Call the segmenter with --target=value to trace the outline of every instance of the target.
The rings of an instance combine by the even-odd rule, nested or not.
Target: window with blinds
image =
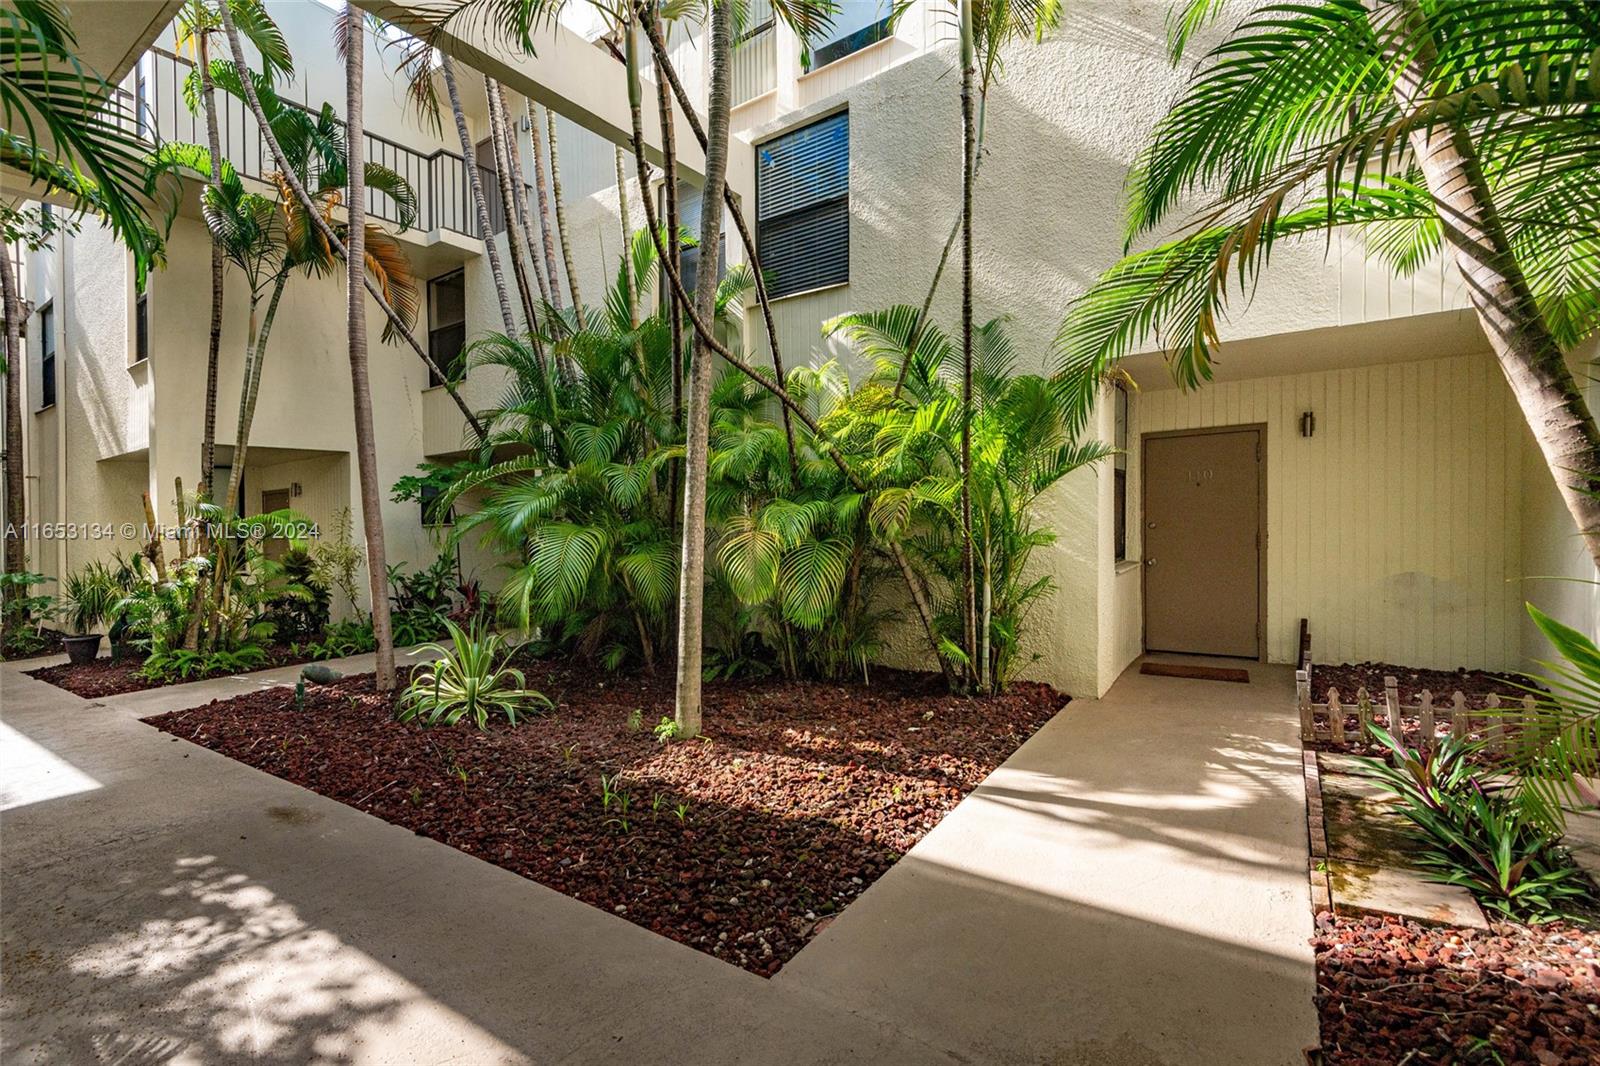
[[[761,264],[773,298],[849,281],[849,139],[848,112],[842,112],[767,142],[757,147],[757,241]]]

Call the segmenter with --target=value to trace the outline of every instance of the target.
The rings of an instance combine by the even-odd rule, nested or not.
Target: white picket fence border
[[[1424,750],[1432,748],[1440,722],[1448,724],[1450,735],[1462,740],[1475,731],[1485,739],[1490,753],[1508,754],[1514,741],[1533,748],[1538,743],[1539,721],[1537,700],[1529,693],[1520,699],[1520,715],[1512,710],[1517,703],[1503,704],[1500,695],[1491,693],[1484,698],[1485,710],[1469,710],[1465,693],[1457,689],[1445,704],[1436,704],[1433,692],[1424,689],[1414,707],[1400,707],[1397,678],[1386,675],[1381,712],[1366,687],[1357,688],[1353,704],[1343,702],[1337,688],[1329,688],[1325,702],[1312,703],[1311,665],[1308,660],[1296,674],[1296,700],[1300,721],[1302,742],[1325,740],[1341,745],[1347,740],[1346,717],[1353,710],[1357,719],[1356,738],[1366,735],[1366,725],[1383,718],[1382,724],[1393,730],[1403,714],[1415,714],[1420,724],[1419,746]]]

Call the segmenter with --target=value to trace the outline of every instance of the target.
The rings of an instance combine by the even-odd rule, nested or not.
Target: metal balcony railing
[[[367,161],[387,166],[407,181],[416,193],[418,215],[414,228],[422,231],[449,230],[471,237],[481,237],[462,155],[440,149],[427,154],[370,131],[364,134]],[[118,92],[129,114],[136,115],[140,134],[150,140],[208,143],[203,115],[190,111],[184,99],[183,85],[194,65],[189,59],[156,47],[138,64]],[[221,152],[242,176],[264,181],[276,169],[264,137],[246,103],[220,90],[216,94]],[[492,228],[497,234],[505,229],[505,213],[498,181],[493,170],[478,166]],[[384,195],[369,192],[368,214],[375,218],[399,224],[394,204]],[[285,103],[309,112],[315,110],[301,102],[284,99]]]

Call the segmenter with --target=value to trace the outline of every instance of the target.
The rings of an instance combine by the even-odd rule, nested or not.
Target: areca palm
[[[1562,353],[1600,327],[1600,166],[1600,24],[1592,5],[1564,0],[1322,0],[1264,7],[1245,18],[1202,61],[1129,177],[1128,240],[1143,240],[1164,225],[1190,196],[1205,200],[1179,237],[1122,259],[1073,304],[1058,335],[1058,351],[1070,390],[1091,394],[1119,358],[1154,337],[1179,383],[1192,388],[1210,379],[1229,297],[1250,290],[1279,244],[1342,227],[1364,235],[1367,254],[1404,275],[1443,252],[1464,274],[1469,299],[1578,528],[1600,562],[1600,434]],[[1192,32],[1221,9],[1216,0],[1193,0],[1178,11],[1173,55],[1180,56]]]
[[[826,324],[826,332],[844,337],[877,366],[871,379],[827,426],[863,457],[860,470],[874,490],[869,519],[874,535],[887,543],[904,543],[935,579],[943,653],[967,666],[980,692],[1000,691],[1017,670],[1023,624],[1032,608],[1055,589],[1053,579],[1031,568],[1032,552],[1056,541],[1055,531],[1037,522],[1039,498],[1068,475],[1111,454],[1107,445],[1075,439],[1087,415],[1054,380],[1016,372],[1017,351],[1001,320],[992,320],[973,330],[970,408],[964,396],[968,379],[960,347],[938,328],[923,321],[919,307],[903,305],[879,311],[848,314]],[[969,543],[977,605],[976,641],[966,643]],[[970,483],[971,520],[963,514],[963,483]],[[969,456],[962,456],[962,430],[970,430]]]

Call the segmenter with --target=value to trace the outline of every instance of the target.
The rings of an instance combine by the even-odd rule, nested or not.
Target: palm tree
[[[176,45],[179,51],[193,50],[197,62],[185,83],[185,96],[192,111],[198,104],[205,120],[210,164],[209,185],[220,190],[223,158],[211,63],[212,37],[223,30],[213,0],[188,0],[180,10],[176,24]],[[224,300],[225,253],[221,244],[213,241],[211,259],[211,306],[200,479],[202,491],[213,492],[217,390]],[[242,32],[261,56],[263,73],[271,80],[278,74],[292,76],[292,62],[286,42],[259,0],[225,0],[232,5],[234,17]]]
[[[266,113],[254,78],[240,78],[239,87],[277,168],[277,174],[298,206],[308,234],[323,242],[331,254],[349,264],[348,249],[291,165]],[[403,339],[445,389],[480,442],[487,435],[475,412],[465,403],[450,378],[417,340],[406,317],[394,306],[373,274],[382,275],[383,263],[376,261],[370,249],[366,257],[367,270],[360,272],[367,291],[389,321],[383,339]],[[228,5],[222,5],[221,13],[235,68],[242,70],[248,66],[239,33]],[[369,186],[372,182],[369,172],[367,179]]]
[[[138,136],[138,117],[116,94],[115,87],[84,66],[74,54],[78,42],[61,5],[50,0],[11,0],[0,13],[0,152],[0,165],[25,173],[38,189],[68,198],[74,211],[97,213],[133,254],[138,286],[142,288],[148,268],[159,263],[165,249],[144,201],[146,147]]]
[[[327,243],[318,239],[302,205],[286,193],[287,181],[282,172],[270,176],[280,187],[276,198],[250,192],[230,163],[214,164],[204,146],[175,142],[161,146],[152,158],[152,172],[157,175],[176,170],[206,175],[216,170],[222,178],[201,191],[201,210],[215,247],[244,274],[250,295],[250,313],[231,477],[222,499],[225,513],[233,513],[243,506],[238,498],[268,343],[283,292],[293,273],[324,274],[335,266]],[[335,209],[344,203],[346,188],[346,136],[331,105],[313,113],[283,102],[269,86],[266,75],[249,74],[275,139],[284,146],[285,160],[297,182],[311,190],[315,213],[326,223],[349,233],[348,224],[335,222]],[[377,226],[364,225],[364,258],[385,299],[414,321],[420,303],[420,286],[401,247]],[[387,167],[369,163],[364,166],[364,185],[391,198],[402,228],[411,224],[416,214],[415,193],[404,179]],[[214,59],[209,80],[232,96],[243,97],[243,82],[233,62]]]
[[[463,159],[466,178],[476,218],[484,244],[504,329],[507,335],[515,335],[517,328],[502,266],[476,160],[474,147],[467,125],[453,62],[448,55],[442,55],[440,68],[445,82]]]
[[[842,336],[877,367],[831,430],[867,456],[859,468],[873,489],[870,519],[874,534],[887,544],[904,544],[937,580],[939,641],[946,657],[962,661],[968,620],[968,557],[974,556],[979,607],[974,659],[967,664],[978,692],[999,692],[1013,675],[1021,648],[1019,637],[1030,608],[1055,589],[1051,578],[1034,573],[1028,562],[1034,549],[1055,542],[1054,530],[1036,523],[1038,499],[1064,477],[1111,454],[1107,445],[1075,439],[1088,413],[1071,405],[1086,402],[1063,392],[1049,379],[1015,372],[1018,354],[1000,319],[973,328],[971,374],[965,353],[914,306],[902,305],[879,311],[847,314],[824,324],[824,334]],[[963,455],[967,437],[975,446]]]
[[[375,682],[378,692],[389,692],[395,688],[395,660],[388,599],[386,549],[382,512],[383,489],[377,464],[368,362],[364,270],[358,265],[366,262],[367,167],[364,158],[364,49],[363,14],[348,2],[344,14],[344,46],[346,66],[346,173],[348,178],[347,211],[347,275],[348,355],[350,363],[357,457],[368,565],[371,617],[376,647]]]
[[[1343,227],[1366,234],[1366,253],[1404,275],[1444,251],[1465,276],[1468,297],[1568,508],[1596,560],[1600,558],[1600,433],[1562,354],[1600,326],[1600,92],[1600,22],[1589,5],[1523,0],[1369,0],[1364,4],[1324,0],[1272,6],[1251,13],[1203,60],[1130,175],[1128,240],[1143,239],[1198,194],[1206,201],[1179,238],[1124,258],[1072,304],[1056,343],[1069,388],[1092,392],[1120,358],[1151,336],[1161,344],[1177,382],[1190,388],[1210,379],[1222,314],[1235,285],[1249,291],[1278,243]],[[1221,9],[1216,0],[1190,0],[1174,21],[1173,55],[1180,58],[1190,32]]]
[[[132,253],[140,289],[148,269],[159,262],[165,251],[141,195],[145,187],[144,146],[138,137],[138,119],[116,94],[115,88],[75,58],[76,38],[61,6],[44,0],[12,0],[0,15],[0,165],[24,173],[38,190],[66,198],[76,213],[91,212],[101,217]],[[0,371],[5,372],[6,459],[3,472],[8,523],[26,525],[26,499],[23,486],[20,379],[15,370],[21,351],[22,308],[17,280],[10,258],[13,243],[46,240],[57,224],[41,213],[36,215],[11,206],[0,206],[0,261],[0,303],[5,317],[5,348],[0,354]],[[20,537],[6,537],[3,566],[9,574],[23,571],[25,545]],[[22,591],[8,585],[7,596]]]

